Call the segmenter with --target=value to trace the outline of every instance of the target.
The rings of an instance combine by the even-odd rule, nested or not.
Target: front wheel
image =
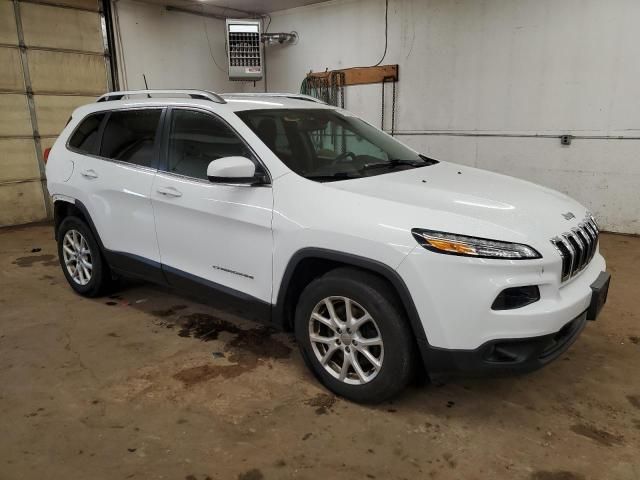
[[[364,403],[378,403],[393,396],[405,388],[411,377],[414,358],[414,345],[410,330],[395,297],[389,293],[390,287],[377,276],[357,270],[344,268],[333,271],[311,282],[302,293],[296,311],[295,325],[296,337],[304,359],[317,377],[333,392],[351,400]]]

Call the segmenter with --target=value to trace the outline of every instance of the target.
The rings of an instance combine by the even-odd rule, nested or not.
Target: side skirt
[[[160,263],[132,254],[103,249],[104,256],[110,268],[116,273],[155,283],[162,285],[168,285]]]
[[[111,251],[105,249],[104,254],[107,261],[112,270],[124,276],[132,277],[171,288],[190,297],[216,308],[240,315],[246,318],[268,324],[271,322],[271,304],[247,294],[157,262],[136,255],[120,252]]]
[[[162,264],[162,269],[168,282],[169,286],[186,294],[202,300],[214,307],[241,314],[243,317],[267,324],[271,322],[271,304],[247,294],[168,266]]]

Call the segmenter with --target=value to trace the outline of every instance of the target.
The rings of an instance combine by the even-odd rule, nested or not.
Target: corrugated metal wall
[[[21,224],[47,219],[50,215],[50,207],[44,175],[43,151],[52,144],[65,125],[73,109],[82,104],[92,101],[111,87],[110,68],[103,26],[103,17],[98,0],[62,0],[54,2],[34,1],[0,0],[0,146],[0,226]]]

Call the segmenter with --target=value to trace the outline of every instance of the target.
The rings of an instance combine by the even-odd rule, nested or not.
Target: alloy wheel
[[[91,281],[93,267],[91,257],[91,253],[87,242],[83,235],[75,229],[68,230],[63,239],[63,260],[68,273],[74,281],[80,285],[86,285]]]
[[[339,296],[332,296],[322,300],[314,307],[309,320],[309,337],[312,347],[317,359],[325,370],[336,379],[347,384],[358,385],[367,383],[374,379],[382,367],[384,354],[383,340],[376,322],[365,308],[350,298]]]

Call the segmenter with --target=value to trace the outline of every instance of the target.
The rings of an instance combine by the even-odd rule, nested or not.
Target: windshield
[[[330,109],[268,109],[235,112],[281,160],[292,170],[303,177],[318,181],[331,181],[383,174],[402,169],[422,167],[438,162],[415,152],[385,133],[354,116]]]

